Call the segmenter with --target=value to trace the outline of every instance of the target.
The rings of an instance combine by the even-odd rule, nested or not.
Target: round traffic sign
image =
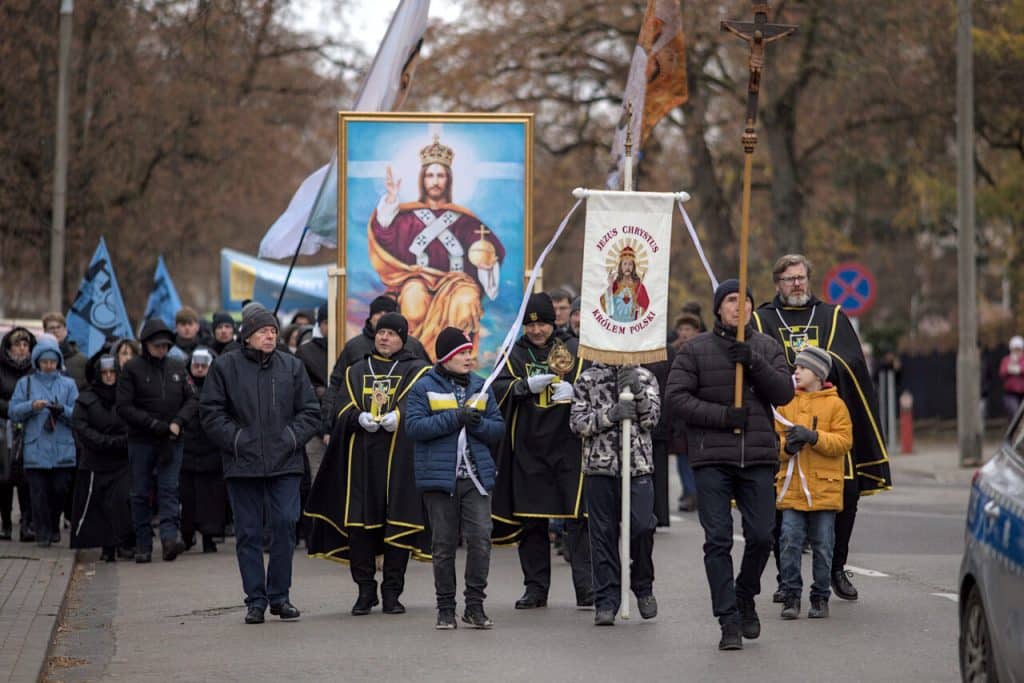
[[[866,313],[873,305],[877,292],[877,288],[874,277],[866,267],[857,262],[845,262],[836,265],[829,271],[824,280],[824,299],[828,302],[839,306],[849,317],[857,317]]]

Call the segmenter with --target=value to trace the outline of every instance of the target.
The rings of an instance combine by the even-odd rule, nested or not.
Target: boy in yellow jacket
[[[776,478],[777,506],[783,512],[780,542],[781,590],[785,596],[781,616],[784,620],[799,618],[802,586],[801,555],[805,540],[809,537],[813,555],[813,581],[810,592],[811,607],[807,618],[827,618],[836,513],[843,508],[844,459],[852,446],[852,423],[846,406],[834,387],[825,381],[831,369],[831,358],[828,352],[817,347],[807,347],[799,352],[795,360],[796,395],[792,401],[778,410],[783,420],[776,419],[776,428],[782,438],[781,466]]]

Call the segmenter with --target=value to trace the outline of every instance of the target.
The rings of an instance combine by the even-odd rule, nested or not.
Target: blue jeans
[[[810,592],[811,599],[821,598],[827,600],[830,595],[830,579],[835,532],[836,511],[829,510],[807,512],[787,509],[782,511],[780,566],[782,580],[779,588],[786,594],[798,597],[802,593],[801,555],[805,539],[809,537],[813,555],[812,565],[813,581]]]
[[[268,604],[276,606],[288,601],[292,577],[292,563],[296,539],[296,526],[300,513],[300,474],[262,478],[228,478],[226,483],[235,525],[236,553],[244,590],[246,606],[266,609]],[[263,558],[263,536],[264,522],[271,532],[269,562],[265,573]]]
[[[693,471],[689,463],[687,454],[677,454],[676,458],[677,472],[680,480],[683,496],[692,495],[696,495],[697,487]]]
[[[129,442],[128,448],[131,473],[131,498],[132,516],[136,540],[136,552],[141,553],[152,553],[152,542],[150,498],[152,494],[152,476],[155,469],[157,477],[157,497],[160,525],[160,537],[163,544],[172,543],[178,539],[180,524],[179,478],[183,455],[183,441],[157,443]],[[166,449],[164,459],[160,458],[161,450]]]

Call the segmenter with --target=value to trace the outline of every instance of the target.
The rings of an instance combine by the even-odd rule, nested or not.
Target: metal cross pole
[[[724,21],[720,24],[721,30],[732,33],[750,44],[750,54],[748,60],[749,74],[745,129],[741,139],[745,153],[743,182],[739,274],[740,320],[737,331],[737,340],[742,343],[745,339],[746,299],[749,245],[752,157],[757,144],[756,124],[762,71],[765,63],[765,45],[797,32],[798,26],[768,23],[769,3],[754,1],[753,6],[754,22]],[[734,406],[742,406],[743,365],[736,363],[734,394]]]
[[[631,558],[630,554],[631,520],[631,442],[632,420],[626,419],[621,421],[621,460],[620,464],[621,490],[620,495],[621,507],[620,530],[620,615],[622,619],[630,619],[630,610]],[[633,191],[632,169],[632,103],[626,103],[626,130],[624,164],[624,191],[629,192]],[[619,395],[619,401],[632,402],[635,397],[627,386]]]

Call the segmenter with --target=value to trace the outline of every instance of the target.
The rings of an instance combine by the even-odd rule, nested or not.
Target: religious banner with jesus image
[[[667,312],[673,195],[664,193],[589,191],[584,244],[579,355],[583,358],[615,365],[647,363],[666,359]]]
[[[518,323],[516,314],[530,257],[531,224],[532,114],[475,114],[341,113],[339,127],[339,264],[345,268],[343,297],[338,300],[345,340],[362,333],[370,302],[381,294],[393,297],[409,324],[409,334],[417,338],[432,357],[438,333],[449,325],[470,334],[480,369],[494,365],[505,330]]]

